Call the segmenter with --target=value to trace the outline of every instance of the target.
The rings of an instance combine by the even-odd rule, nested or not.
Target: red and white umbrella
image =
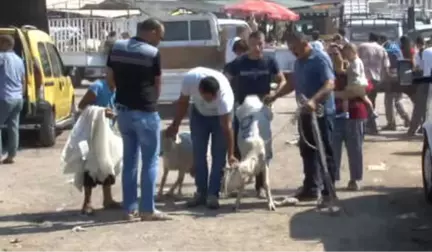
[[[285,7],[281,5],[277,4],[273,2],[262,0],[243,0],[242,2],[230,5],[225,6],[224,9],[227,13],[234,14],[241,14],[252,15],[250,14],[267,15],[271,19],[291,21],[295,21],[299,19],[299,15]]]

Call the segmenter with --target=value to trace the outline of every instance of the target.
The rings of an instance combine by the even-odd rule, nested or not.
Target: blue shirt
[[[7,52],[0,52],[0,100],[13,99],[22,99],[23,95],[23,79],[25,76],[25,68],[23,60],[13,51],[9,51]]]
[[[401,50],[399,45],[397,43],[390,41],[389,41],[385,43],[383,47],[384,47],[388,55],[390,63],[390,68],[393,69],[397,68],[398,62],[398,61],[403,59],[404,58]]]
[[[294,69],[295,89],[297,95],[301,94],[305,96],[309,99],[315,95],[324,85],[326,81],[335,79],[332,62],[328,54],[324,51],[320,50],[312,49],[312,51],[308,58],[304,59],[297,59],[295,63]],[[324,104],[326,114],[335,114],[335,106],[334,95],[332,91],[327,99],[322,102],[323,106]]]
[[[93,105],[110,108],[113,109],[114,107],[115,96],[115,92],[111,91],[108,84],[107,84],[106,80],[97,80],[92,84],[90,85],[89,90],[94,93],[96,97],[96,101]]]
[[[265,55],[264,58],[258,59],[251,59],[246,55],[242,55],[227,65],[224,71],[236,79],[235,99],[241,104],[247,95],[257,95],[262,97],[270,93],[271,89],[272,76],[279,74],[279,67],[277,61],[273,58]]]

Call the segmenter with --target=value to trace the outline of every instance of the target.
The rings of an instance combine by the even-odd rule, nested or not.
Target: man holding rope
[[[305,103],[306,112],[300,114],[299,123],[299,129],[301,137],[299,143],[300,153],[303,160],[304,176],[303,187],[298,191],[294,197],[295,201],[306,201],[322,199],[324,204],[330,200],[328,187],[323,181],[323,168],[317,148],[312,148],[318,144],[314,141],[314,138],[311,112],[317,110],[318,106],[324,106],[323,117],[318,117],[318,125],[321,135],[325,151],[326,160],[332,183],[334,183],[335,173],[335,165],[332,147],[332,140],[333,122],[335,111],[335,104],[333,92],[335,78],[332,63],[328,54],[324,51],[312,49],[306,38],[302,33],[292,33],[287,39],[287,43],[289,48],[297,58],[295,64],[293,76],[295,81],[295,86],[290,82],[279,90],[274,95],[267,98],[267,102],[273,102],[278,98],[290,93],[294,86],[297,97],[303,96],[308,99]]]

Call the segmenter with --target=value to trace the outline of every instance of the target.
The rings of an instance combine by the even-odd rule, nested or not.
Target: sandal
[[[13,158],[7,158],[3,160],[2,163],[3,164],[14,164],[15,162]]]
[[[84,205],[81,211],[82,216],[83,215],[90,216],[94,214],[94,210],[92,206],[89,204],[85,204],[87,205]]]
[[[137,211],[132,211],[134,212],[130,212],[126,214],[125,219],[125,220],[129,221],[133,221],[139,218],[140,217]]]
[[[140,215],[141,221],[164,221],[173,220],[173,218],[168,215],[156,210],[152,213],[141,213]]]

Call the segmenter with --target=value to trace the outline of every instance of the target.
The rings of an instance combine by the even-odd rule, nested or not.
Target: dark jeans
[[[195,183],[197,190],[201,197],[212,196],[219,197],[222,177],[226,162],[227,146],[226,141],[220,121],[220,116],[207,116],[203,115],[193,106],[191,110],[190,119],[190,126],[194,157],[195,171]],[[209,177],[209,169],[207,159],[207,153],[210,136],[211,138],[211,149],[212,163],[210,173]]]
[[[2,146],[2,132],[1,132],[3,128],[7,130],[7,151],[8,157],[12,158],[16,156],[19,144],[19,125],[20,113],[23,107],[23,99],[9,99],[7,100],[0,100],[0,160],[1,162],[1,157],[3,153]]]
[[[336,171],[335,177],[336,181],[340,179],[340,169],[343,145],[344,145],[347,152],[350,174],[350,180],[357,181],[362,180],[363,176],[363,150],[364,128],[364,119],[353,119],[337,118],[334,122],[333,143],[333,147]]]
[[[314,139],[312,128],[312,117],[308,114],[304,114],[300,116],[299,126],[300,136],[299,147],[301,156],[303,160],[304,177],[303,186],[303,190],[308,193],[315,194],[319,194],[321,190],[323,195],[328,195],[328,189],[323,180],[323,168],[318,151],[307,145],[306,141],[313,146],[316,146]],[[333,126],[334,116],[326,115],[318,119],[318,124],[326,154],[326,160],[329,173],[334,184],[335,179],[335,165],[332,144]]]

